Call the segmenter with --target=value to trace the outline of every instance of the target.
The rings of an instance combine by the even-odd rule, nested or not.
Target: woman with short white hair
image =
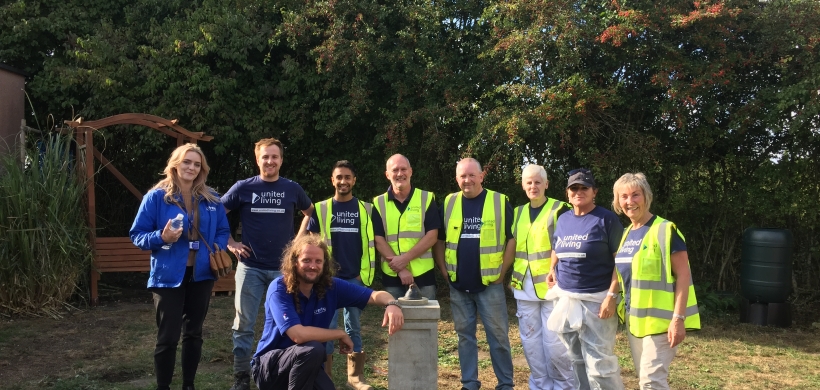
[[[700,320],[691,275],[684,237],[675,224],[651,213],[653,194],[644,173],[626,173],[613,186],[614,197],[612,205],[615,212],[626,215],[632,223],[625,231],[616,255],[616,265],[624,298],[619,305],[618,314],[627,325],[627,332],[633,361],[641,389],[669,389],[668,379],[669,367],[679,345],[685,338],[687,329],[700,329]]]
[[[530,369],[529,388],[534,390],[571,389],[576,387],[567,350],[555,332],[548,330],[546,326],[547,320],[553,309],[553,302],[544,299],[548,290],[547,279],[550,270],[553,235],[559,215],[571,209],[567,203],[545,196],[545,192],[549,185],[546,172],[541,165],[530,164],[523,169],[521,179],[522,187],[530,202],[516,208],[514,214],[513,233],[516,244],[516,251],[511,280],[511,286],[517,302],[517,314],[522,347]]]

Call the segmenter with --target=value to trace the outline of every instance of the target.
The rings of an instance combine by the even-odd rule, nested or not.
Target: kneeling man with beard
[[[279,389],[335,389],[334,384],[323,368],[326,355],[324,343],[339,340],[340,353],[346,354],[352,352],[353,342],[343,329],[328,329],[331,319],[338,308],[353,307],[364,309],[365,305],[378,305],[385,308],[382,326],[387,326],[391,335],[402,328],[404,321],[401,308],[391,294],[384,291],[376,291],[333,277],[335,267],[325,242],[317,235],[301,235],[292,241],[283,253],[281,269],[282,276],[275,279],[268,289],[265,304],[266,318],[262,337],[251,363],[253,379],[260,390]]]

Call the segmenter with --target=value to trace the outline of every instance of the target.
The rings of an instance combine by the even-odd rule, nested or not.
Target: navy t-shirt
[[[630,300],[631,270],[633,257],[636,250],[640,250],[643,239],[657,217],[653,215],[646,224],[634,230],[629,230],[623,244],[617,253],[615,259],[616,265],[622,277],[624,285],[624,293],[626,309],[629,310]],[[687,251],[686,244],[676,231],[673,230],[671,241],[671,253],[683,251]]]
[[[242,243],[251,248],[249,257],[240,259],[248,266],[266,270],[278,270],[284,248],[294,236],[294,216],[297,211],[310,209],[311,201],[298,183],[282,177],[273,182],[263,181],[258,175],[254,177],[239,181],[230,188],[221,199],[225,208],[231,211],[238,210],[242,224]]]
[[[344,202],[332,201],[332,215],[330,223],[330,232],[333,257],[337,264],[336,276],[343,279],[350,279],[358,277],[361,271],[362,245],[362,234],[366,234],[368,226],[361,227],[361,219],[366,223],[373,224],[366,215],[360,218],[359,200],[355,196],[352,200]],[[319,208],[317,203],[306,230],[316,233],[321,233],[321,227],[318,222],[317,215]],[[373,215],[379,214],[375,207],[371,209]]]
[[[570,292],[585,293],[593,293],[605,290],[610,287],[613,269],[615,265],[613,255],[618,249],[624,228],[616,215],[611,210],[597,206],[587,214],[580,216],[576,215],[572,212],[563,213],[558,219],[554,236],[554,249],[558,258],[555,274],[556,280],[560,288]]]
[[[259,341],[254,358],[274,349],[284,349],[296,344],[287,336],[286,331],[296,325],[316,327],[327,329],[337,309],[343,307],[356,307],[360,309],[364,309],[369,300],[373,290],[347,282],[338,278],[333,278],[333,284],[327,289],[324,297],[320,300],[316,293],[312,292],[310,297],[305,297],[301,292],[297,292],[301,305],[301,313],[297,312],[292,294],[288,294],[282,276],[273,281],[268,288],[265,304],[265,322],[262,335]]]
[[[486,290],[486,286],[482,283],[480,269],[480,238],[483,210],[487,195],[487,190],[483,189],[479,195],[472,199],[462,196],[462,228],[457,253],[456,282],[450,282],[451,287],[463,292],[476,293]],[[506,197],[502,195],[503,209],[505,221],[504,234],[504,243],[512,238],[513,210]],[[439,240],[446,240],[446,229],[439,230]]]
[[[433,198],[425,213],[424,222],[424,228],[426,233],[432,230],[441,228],[441,219],[438,206],[433,193]],[[411,187],[410,191],[410,195],[404,202],[400,202],[395,198],[391,185],[387,191],[387,201],[392,202],[402,214],[406,209],[415,191],[415,187]],[[433,269],[421,275],[414,277],[414,282],[419,286],[426,286],[435,285],[435,278],[436,266]],[[374,229],[374,235],[382,237],[386,236],[383,225],[382,218],[378,212],[374,212],[372,217]],[[403,286],[399,277],[394,277],[382,274],[382,284],[386,287],[398,287]]]
[[[534,223],[542,210],[547,203],[548,202],[544,202],[541,206],[533,208],[530,204],[527,208],[529,211],[530,223]],[[558,217],[562,214],[566,212],[572,210],[562,203],[556,213]]]

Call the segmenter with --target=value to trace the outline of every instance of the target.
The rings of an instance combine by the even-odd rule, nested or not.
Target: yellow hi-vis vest
[[[397,255],[407,252],[425,236],[425,215],[434,197],[430,192],[421,190],[416,188],[412,194],[409,202],[404,212],[400,213],[394,202],[389,201],[386,193],[374,198],[374,204],[382,218],[386,241]],[[431,249],[429,249],[418,258],[411,260],[406,267],[415,278],[435,268]],[[383,261],[381,267],[385,275],[396,277],[397,273],[390,268],[387,262]]]
[[[502,199],[507,197],[494,191],[487,190],[482,213],[482,223],[479,241],[479,263],[482,282],[485,286],[499,279],[503,261],[503,255],[505,243],[505,214]],[[462,192],[457,192],[446,196],[444,219],[442,228],[446,229],[445,254],[446,267],[451,281],[455,282],[457,277],[457,252],[463,224],[462,207]]]
[[[360,232],[362,248],[362,255],[360,263],[360,276],[363,283],[367,286],[371,285],[374,277],[376,260],[374,238],[374,233],[371,216],[373,204],[361,201],[358,201],[359,207],[359,216]],[[320,227],[320,233],[326,244],[331,255],[332,255],[332,249],[331,236],[333,232],[330,227],[333,215],[332,208],[332,197],[330,199],[320,202],[315,209],[317,220]]]
[[[558,216],[558,212],[566,203],[548,197],[543,208],[534,221],[530,221],[529,214],[529,203],[516,208],[514,216],[513,235],[516,240],[516,249],[511,280],[511,287],[522,291],[527,268],[529,268],[536,295],[539,299],[544,299],[548,289],[547,278],[550,269],[552,244],[553,236]]]
[[[671,258],[671,235],[677,233],[683,240],[684,238],[672,222],[656,217],[641,243],[640,247],[633,256],[631,268],[632,273],[630,290],[629,329],[633,336],[640,337],[666,333],[673,318],[675,302],[675,278],[672,273]],[[687,330],[700,328],[700,318],[693,284],[690,278],[684,325]],[[618,308],[618,313],[622,322],[624,321],[625,303],[623,299]],[[619,248],[623,245],[631,226],[625,229]],[[624,286],[623,278],[618,271],[619,281],[622,291]]]

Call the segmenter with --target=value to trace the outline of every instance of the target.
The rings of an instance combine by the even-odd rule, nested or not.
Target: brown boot
[[[324,369],[328,377],[330,377],[332,381],[332,369],[333,355],[331,354],[327,354],[326,356],[326,360],[324,364]]]
[[[364,383],[363,376],[364,365],[366,356],[364,352],[359,353],[349,353],[347,359],[347,374],[348,376],[347,387],[356,390],[373,390],[372,387]]]

